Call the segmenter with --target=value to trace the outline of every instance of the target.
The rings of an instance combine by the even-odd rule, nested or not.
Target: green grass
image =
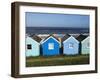
[[[51,56],[45,57],[41,56],[35,57],[27,57],[26,60],[26,67],[30,67],[43,66],[52,66],[65,65],[72,65],[85,64],[89,64],[89,55],[74,55],[68,56],[70,55],[64,56],[66,55],[61,55],[59,56]]]

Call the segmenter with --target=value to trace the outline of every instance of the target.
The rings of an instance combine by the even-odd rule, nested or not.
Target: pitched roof
[[[59,39],[52,34],[51,34],[44,39],[45,40],[51,36],[59,41]]]
[[[67,34],[61,39],[62,42],[69,38],[70,36],[71,35]]]
[[[76,38],[81,34],[73,34],[70,36],[74,36],[72,37]]]
[[[39,36],[35,35],[31,35],[32,39],[37,40],[35,41],[40,42],[42,40]]]
[[[43,40],[41,43],[43,44],[46,40],[48,40],[49,37],[53,37],[58,43],[59,41],[59,39],[52,34],[51,34],[44,39]]]
[[[76,39],[79,41],[83,41],[87,36],[85,35],[79,35]]]

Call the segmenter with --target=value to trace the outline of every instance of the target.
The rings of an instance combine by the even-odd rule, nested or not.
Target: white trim
[[[45,39],[42,39],[40,42],[41,45],[42,43]]]
[[[78,43],[80,42],[75,38],[72,36],[71,36],[64,41],[63,42],[63,43],[67,42],[70,38],[72,38]]]
[[[89,38],[90,39],[89,35],[88,37],[87,37],[83,40],[80,42],[82,43],[87,39]]]
[[[51,36],[46,39],[42,41],[44,42],[41,42],[41,44],[45,43],[49,38],[51,38],[58,42],[60,45],[60,42],[55,38]]]

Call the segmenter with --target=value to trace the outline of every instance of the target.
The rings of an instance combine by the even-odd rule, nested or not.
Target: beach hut
[[[26,55],[27,57],[34,56],[39,56],[40,54],[40,43],[39,43],[41,40],[42,39],[35,35],[31,36],[26,36]]]
[[[55,36],[51,35],[49,36],[42,41],[41,44],[42,55],[45,56],[50,56],[59,55],[59,51],[60,43],[59,41]]]
[[[74,37],[69,35],[65,35],[62,39],[63,50],[63,54],[68,55],[74,55],[78,54],[79,45],[79,41]]]
[[[90,37],[85,35],[81,35],[77,37],[77,39],[80,43],[79,52],[81,54],[89,54],[90,43],[89,39],[90,41]]]

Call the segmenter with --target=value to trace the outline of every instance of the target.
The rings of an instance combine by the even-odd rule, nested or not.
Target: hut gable
[[[42,40],[41,44],[42,44],[48,40],[50,38],[52,38],[59,43],[60,43],[58,38],[56,37],[52,34],[50,35],[43,40]]]

